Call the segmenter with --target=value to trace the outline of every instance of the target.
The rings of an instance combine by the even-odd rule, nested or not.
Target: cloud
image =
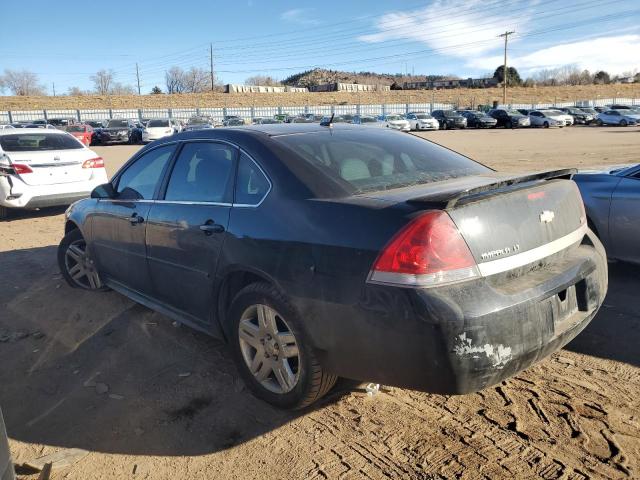
[[[396,12],[385,14],[376,20],[376,32],[358,37],[362,42],[375,43],[403,39],[423,43],[441,53],[463,59],[471,59],[499,48],[501,43],[497,37],[507,29],[523,32],[529,20],[535,2],[531,2],[530,8],[520,11],[517,16],[510,16],[507,8],[501,9],[475,8],[487,5],[485,0],[460,0],[448,1],[438,0],[423,8],[408,12]]]
[[[317,25],[321,23],[318,19],[312,17],[311,15],[315,9],[311,8],[295,8],[283,12],[280,16],[281,20],[288,22],[295,23],[303,25]]]
[[[636,34],[594,38],[562,44],[536,50],[524,55],[510,55],[509,64],[517,68],[522,73],[529,74],[542,69],[551,69],[566,65],[575,65],[582,69],[587,69],[592,71],[605,70],[613,74],[618,74],[640,68],[640,35]],[[492,69],[501,64],[503,60],[501,55],[481,57],[469,60],[466,64],[470,67],[480,69]]]

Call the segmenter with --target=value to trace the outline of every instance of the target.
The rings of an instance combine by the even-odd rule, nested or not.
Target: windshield
[[[428,114],[417,114],[416,117],[418,119],[428,119],[432,118],[432,116]]]
[[[107,128],[128,128],[128,122],[125,120],[109,120],[107,124]]]
[[[449,117],[456,117],[460,115],[454,111],[450,110],[445,110],[447,111],[443,111],[444,116]]]
[[[541,112],[548,116],[552,116],[565,115],[565,113],[561,111],[557,110],[541,110]]]
[[[87,121],[86,123],[91,126],[95,128],[98,128],[103,126],[102,122],[96,121]]]
[[[281,157],[310,189],[318,185],[318,174],[323,175],[329,187],[339,185],[345,194],[353,194],[384,190],[434,182],[462,176],[485,173],[491,170],[459,154],[421,138],[409,135],[395,135],[382,131],[374,130],[379,134],[372,134],[373,130],[365,129],[361,131],[335,131],[330,136],[322,132],[310,134],[281,136],[274,139],[290,149],[300,158]],[[300,159],[307,165],[310,169],[300,165]]]
[[[591,108],[580,108],[581,111],[592,114],[596,114],[598,113],[595,109]]]
[[[85,132],[85,129],[86,127],[82,125],[76,125],[72,126],[68,126],[66,129],[67,132]]]
[[[167,120],[150,120],[147,124],[147,128],[168,127],[170,126],[169,121]]]
[[[189,119],[188,124],[192,125],[197,124],[205,124],[209,123],[207,119],[201,118],[196,118],[198,117]]]
[[[26,134],[13,134],[0,136],[0,145],[5,152],[40,151],[57,150],[80,149],[85,148],[74,137],[64,134],[36,133],[30,133]]]
[[[360,117],[360,122],[363,123],[377,123],[377,119],[373,117]]]
[[[386,118],[391,121],[402,120],[402,119],[403,118],[398,115],[388,115]]]
[[[506,111],[508,115],[514,115],[521,116],[522,114],[516,110],[508,110]]]

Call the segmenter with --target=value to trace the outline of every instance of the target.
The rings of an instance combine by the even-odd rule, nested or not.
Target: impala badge
[[[541,223],[548,223],[552,222],[556,214],[552,211],[546,210],[541,213],[539,217]]]

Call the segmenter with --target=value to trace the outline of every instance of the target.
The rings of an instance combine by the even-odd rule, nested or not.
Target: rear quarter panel
[[[577,184],[583,199],[587,216],[608,253],[610,251],[611,245],[609,230],[609,218],[612,194],[616,186],[620,182],[620,177],[608,174],[578,174],[574,175],[573,179]]]

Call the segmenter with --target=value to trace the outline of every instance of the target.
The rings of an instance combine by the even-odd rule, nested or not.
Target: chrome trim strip
[[[476,267],[474,266],[459,269],[443,271],[431,274],[411,274],[380,271],[372,271],[367,281],[369,283],[411,288],[420,287],[435,287],[479,277],[479,273]]]
[[[221,202],[196,201],[177,201],[169,200],[171,201],[165,200],[156,200],[152,203],[159,204],[167,204],[190,205],[201,205],[218,206],[231,207],[232,205],[231,203]]]
[[[478,268],[482,277],[486,277],[514,269],[539,260],[559,252],[582,240],[588,229],[587,225],[585,222],[581,227],[570,233],[546,244],[518,254],[478,264]]]

